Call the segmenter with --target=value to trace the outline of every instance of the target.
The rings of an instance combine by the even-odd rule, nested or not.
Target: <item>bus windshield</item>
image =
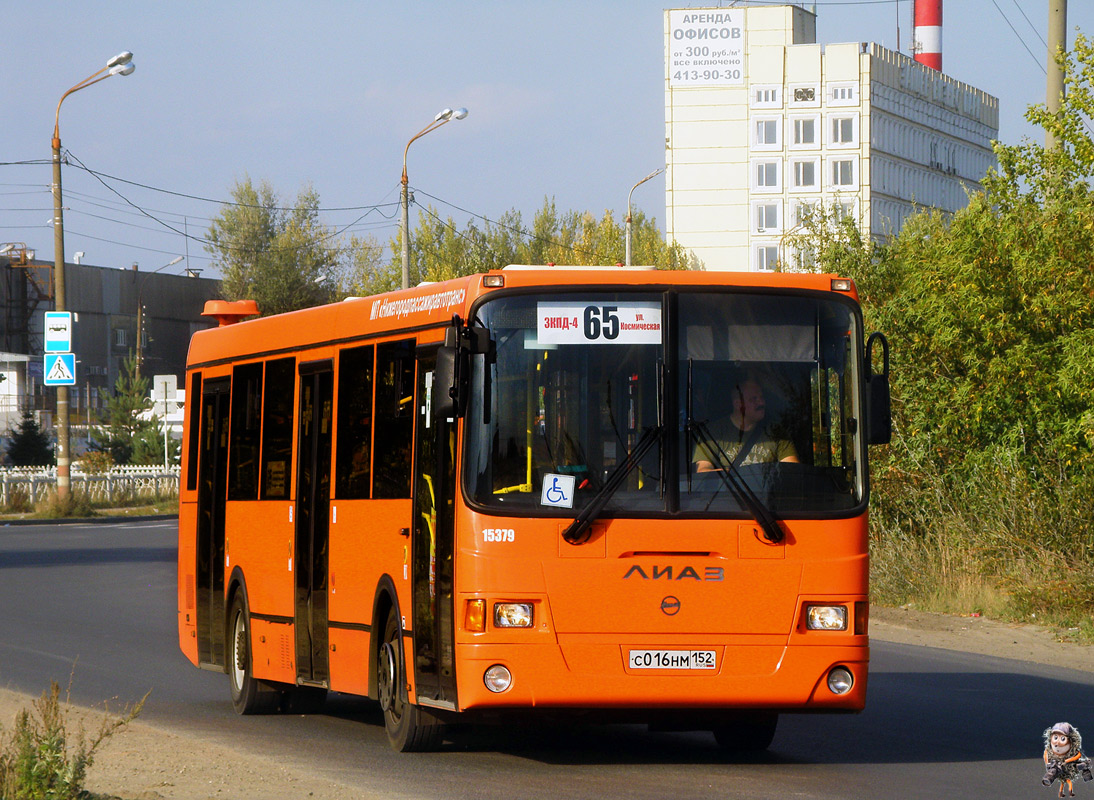
[[[681,289],[670,292],[552,293],[495,297],[481,305],[476,316],[496,344],[494,357],[475,356],[466,424],[465,492],[473,504],[495,513],[572,517],[594,502],[599,517],[666,515],[756,517],[756,500],[780,518],[807,517],[827,512],[854,513],[864,500],[862,417],[859,366],[861,327],[853,302],[824,293],[786,294]],[[633,463],[619,469],[633,452]]]

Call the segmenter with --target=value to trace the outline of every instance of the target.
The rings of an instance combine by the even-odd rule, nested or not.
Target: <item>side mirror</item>
[[[441,420],[458,416],[459,405],[458,400],[457,370],[458,350],[456,346],[447,344],[438,350],[436,364],[433,379],[433,387],[432,408],[434,419]]]
[[[471,366],[471,356],[475,354],[491,356],[493,352],[493,343],[487,330],[481,327],[476,328],[464,325],[458,316],[454,316],[452,326],[446,330],[445,343],[438,351],[434,377],[432,406],[434,418],[439,420],[465,416],[468,401]]]
[[[889,385],[889,348],[887,340],[883,334],[876,332],[868,337],[865,349],[865,364],[867,439],[867,444],[888,444],[891,440],[892,431],[890,390]],[[873,364],[874,358],[873,350],[875,342],[881,342],[881,372],[875,372]]]

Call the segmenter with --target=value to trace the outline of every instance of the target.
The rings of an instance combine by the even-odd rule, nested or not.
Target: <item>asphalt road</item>
[[[929,648],[874,642],[867,711],[853,716],[784,716],[769,752],[747,757],[724,755],[708,734],[650,733],[640,726],[621,726],[479,731],[463,734],[441,753],[398,756],[388,748],[376,707],[355,698],[332,696],[324,713],[310,716],[237,717],[231,709],[226,676],[194,669],[178,651],[175,610],[175,523],[170,521],[0,527],[0,686],[39,695],[52,679],[72,687],[72,701],[86,705],[131,703],[152,690],[141,719],[153,725],[201,735],[242,750],[265,753],[286,764],[305,763],[330,779],[392,798],[675,798],[830,798],[1051,797],[1056,793],[1041,787],[1041,730],[1063,719],[1094,732],[1094,674]],[[1091,784],[1076,786],[1079,796],[1094,790]]]

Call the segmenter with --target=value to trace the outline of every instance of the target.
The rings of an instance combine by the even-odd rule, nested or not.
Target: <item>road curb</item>
[[[29,519],[0,519],[0,527],[20,526],[79,524],[106,524],[120,522],[139,522],[177,519],[178,514],[162,514],[158,515],[128,515],[101,516],[86,518]]]

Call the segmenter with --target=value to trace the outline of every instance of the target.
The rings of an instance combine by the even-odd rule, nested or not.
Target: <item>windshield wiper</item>
[[[784,533],[774,515],[746,483],[737,467],[710,433],[705,424],[694,420],[692,412],[692,360],[689,358],[686,394],[686,412],[685,429],[688,439],[689,450],[692,435],[696,436],[707,448],[712,456],[718,459],[724,467],[715,471],[737,501],[750,512],[763,529],[765,538],[774,543],[780,543],[784,538]],[[689,466],[687,473],[688,479],[688,491],[691,491],[691,470]]]
[[[634,447],[628,454],[626,459],[615,468],[598,491],[585,506],[581,512],[562,534],[563,538],[571,544],[582,544],[589,540],[593,523],[599,516],[608,503],[621,486],[626,478],[638,465],[654,444],[660,440],[663,426],[659,425],[655,427],[647,428]]]

